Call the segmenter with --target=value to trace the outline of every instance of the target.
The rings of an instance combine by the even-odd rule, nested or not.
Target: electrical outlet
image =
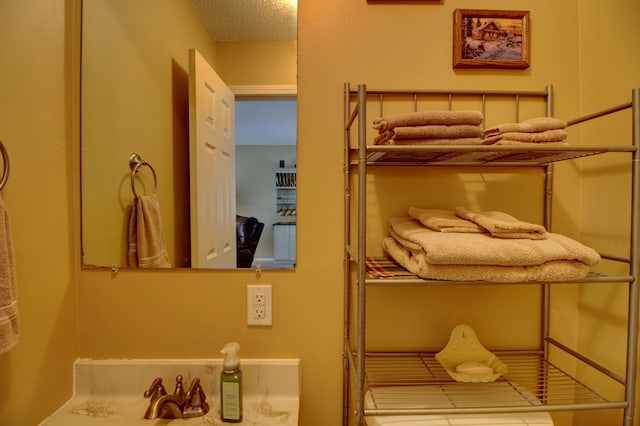
[[[263,289],[255,289],[254,293],[253,294],[253,302],[254,306],[258,306],[263,307],[265,306],[265,298],[266,300],[265,293],[261,290]]]
[[[266,312],[264,307],[257,307],[253,308],[253,318],[257,320],[261,320],[266,318]]]
[[[272,326],[272,285],[247,285],[247,315],[248,325],[267,326]]]

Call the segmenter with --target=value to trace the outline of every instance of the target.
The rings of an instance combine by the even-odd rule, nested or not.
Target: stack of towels
[[[401,114],[378,118],[373,121],[373,128],[379,132],[373,142],[378,145],[489,145],[495,144],[502,145],[512,145],[536,143],[557,144],[566,145],[567,133],[565,129],[567,125],[566,121],[551,117],[537,117],[518,123],[504,123],[485,130],[481,128],[484,118],[480,111],[468,110],[458,111],[425,111]]]
[[[589,268],[599,262],[600,257],[597,252],[568,237],[546,231],[543,226],[522,221],[506,213],[497,211],[475,212],[462,207],[453,210],[410,207],[409,216],[393,218],[389,220],[389,236],[383,240],[383,248],[393,259],[410,272],[424,279],[471,281],[513,282],[536,281],[540,282],[575,280],[585,277],[589,272]]]
[[[469,110],[459,111],[426,111],[394,115],[373,120],[373,128],[379,132],[375,140],[375,144],[400,145],[430,144],[443,145],[478,145],[482,143],[480,137],[482,133],[481,123],[483,122],[482,112]]]
[[[482,144],[487,145],[495,144],[512,145],[535,143],[561,144],[566,145],[567,132],[564,130],[567,126],[567,122],[551,117],[538,117],[518,123],[506,123],[493,127],[482,132],[481,136]]]

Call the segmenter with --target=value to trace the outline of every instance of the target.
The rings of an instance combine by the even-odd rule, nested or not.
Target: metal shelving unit
[[[362,84],[354,91],[347,82],[344,88],[344,174],[345,199],[344,320],[343,424],[348,425],[351,414],[355,413],[356,425],[363,425],[367,416],[448,414],[617,409],[624,410],[623,425],[629,426],[633,424],[635,391],[638,308],[638,220],[640,176],[640,89],[633,89],[631,102],[579,118],[568,123],[573,125],[631,108],[633,117],[633,143],[621,146],[425,146],[367,145],[367,101],[379,100],[381,112],[385,97],[396,99],[404,96],[415,105],[419,96],[441,95],[448,97],[450,108],[453,97],[479,97],[484,112],[486,102],[490,97],[510,98],[514,100],[517,122],[520,101],[525,98],[538,98],[544,100],[547,116],[553,116],[553,91],[550,85],[543,91],[425,91],[369,90]],[[553,163],[612,152],[627,153],[631,158],[631,196],[630,252],[628,256],[601,254],[602,258],[628,265],[628,274],[613,276],[591,273],[586,278],[573,282],[535,282],[501,283],[425,280],[400,269],[392,260],[369,258],[362,248],[366,247],[367,197],[367,171],[374,167],[397,166],[444,167],[539,167],[544,175],[544,225],[550,230]],[[442,286],[467,285],[537,285],[542,287],[542,339],[539,350],[495,352],[509,367],[509,372],[495,382],[478,384],[457,383],[450,378],[431,353],[376,353],[368,351],[365,344],[366,292],[370,286]],[[622,377],[550,336],[550,286],[578,284],[628,284],[627,340],[626,371]],[[605,380],[623,388],[624,398],[607,398],[552,363],[550,355],[551,351],[560,351]],[[496,396],[504,389],[504,399],[481,400],[475,396],[486,391],[488,384],[497,389]],[[356,211],[352,213],[352,179],[357,185]],[[412,394],[403,391],[410,388]]]

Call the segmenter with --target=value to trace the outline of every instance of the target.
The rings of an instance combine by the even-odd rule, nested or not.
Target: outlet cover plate
[[[247,287],[247,319],[248,325],[257,326],[272,326],[272,286],[265,284],[249,284]]]

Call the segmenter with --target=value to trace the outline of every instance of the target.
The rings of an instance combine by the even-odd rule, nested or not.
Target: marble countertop
[[[135,399],[96,398],[74,397],[53,415],[40,424],[44,426],[64,426],[117,425],[145,426],[158,425],[230,425],[220,419],[219,403],[208,401],[211,405],[210,411],[204,416],[187,419],[144,419],[143,416],[149,404],[148,400],[143,398]],[[244,397],[243,402],[243,422],[234,424],[255,426],[262,425],[273,425],[292,426],[298,424],[298,401],[290,398],[262,398]]]
[[[43,422],[41,426],[142,425],[229,425],[221,421],[218,380],[223,359],[193,360],[95,360],[79,359],[74,366],[74,397]],[[300,359],[249,359],[242,360],[243,380],[243,421],[237,425],[273,425],[292,426],[298,424],[300,385]],[[168,394],[173,392],[175,378],[178,374],[184,376],[184,382],[188,385],[193,378],[199,377],[211,409],[206,415],[187,419],[143,419],[144,414],[150,402],[142,396],[155,377],[161,377]]]

